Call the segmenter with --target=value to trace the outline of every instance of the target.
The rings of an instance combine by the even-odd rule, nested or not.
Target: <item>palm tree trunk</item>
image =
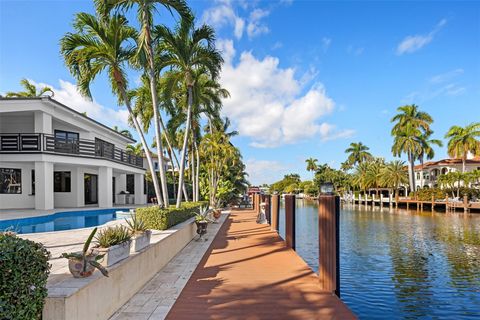
[[[195,183],[195,170],[196,166],[195,165],[195,161],[193,149],[193,145],[189,151],[189,157],[190,161],[189,163],[191,167],[190,172],[190,176],[192,187],[192,201],[194,202],[196,201],[195,196],[196,195],[195,192],[196,188]],[[193,136],[192,139],[193,141]]]
[[[164,204],[157,177],[156,173],[154,169],[152,158],[142,130],[135,115],[134,114],[130,104],[130,101],[127,96],[125,88],[119,83],[119,87],[123,99],[134,124],[136,130],[140,137],[141,142],[147,159],[147,163],[152,177],[152,181],[154,185],[155,192],[158,204],[162,207]]]
[[[190,127],[191,115],[191,111],[193,100],[193,96],[192,87],[190,84],[188,87],[188,104],[187,113],[186,126],[184,135],[184,139],[181,156],[181,160],[180,165],[181,165],[179,175],[179,185],[183,185],[184,181],[185,159],[187,146],[188,144],[188,139]],[[182,193],[179,187],[179,191],[177,194],[177,200],[176,207],[179,208],[180,206]]]
[[[197,143],[198,142],[194,141],[194,145],[196,158],[196,165],[195,184],[196,188],[195,192],[196,196],[196,201],[199,201],[199,180],[200,162],[199,152],[198,148]]]
[[[414,158],[411,152],[408,154],[409,168],[409,179],[411,193],[415,191],[415,185],[414,166]]]
[[[465,173],[466,167],[466,154],[464,154],[462,158],[462,173]]]

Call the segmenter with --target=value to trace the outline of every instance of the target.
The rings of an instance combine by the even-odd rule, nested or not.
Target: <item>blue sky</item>
[[[252,183],[272,182],[290,172],[296,172],[307,178],[312,175],[305,171],[305,158],[312,157],[336,167],[345,159],[344,151],[351,141],[361,141],[370,147],[373,154],[391,159],[390,119],[399,105],[415,103],[433,116],[435,136],[440,139],[452,124],[463,125],[480,119],[480,2],[386,1],[245,1],[189,1],[199,21],[212,24],[217,30],[218,45],[222,50],[226,61],[221,80],[233,96],[225,102],[223,114],[229,116],[241,134],[233,141],[242,151]],[[124,127],[126,113],[123,107],[118,107],[104,78],[99,78],[92,87],[94,103],[86,102],[75,92],[74,80],[65,67],[59,53],[59,39],[70,30],[73,16],[78,11],[93,12],[92,1],[16,1],[0,0],[0,93],[19,90],[19,80],[24,77],[54,87],[57,99],[107,124]],[[161,11],[155,22],[171,24],[173,20],[165,11]],[[139,74],[130,72],[130,82],[134,87]],[[445,147],[436,151],[436,158],[446,157]],[[128,17],[135,24],[134,14]]]

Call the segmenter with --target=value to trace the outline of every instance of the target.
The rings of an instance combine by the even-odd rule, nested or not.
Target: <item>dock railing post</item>
[[[295,250],[295,199],[295,195],[285,195],[285,242],[287,247]]]
[[[319,219],[319,279],[321,288],[326,291],[334,293],[340,298],[340,273],[339,250],[339,216],[340,200],[338,196],[332,195],[319,195],[319,207],[318,211]]]
[[[260,199],[260,194],[255,194],[254,198],[255,200],[254,199],[255,207],[254,205],[255,211],[258,215],[260,212],[260,204],[261,200]]]
[[[280,202],[280,196],[277,194],[271,196],[271,229],[276,231],[279,232],[279,222]]]

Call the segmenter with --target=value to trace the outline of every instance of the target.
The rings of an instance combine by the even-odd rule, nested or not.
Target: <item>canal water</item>
[[[340,237],[341,299],[362,319],[480,319],[480,214],[465,215],[461,213],[419,213],[410,211],[358,206],[342,206],[340,217]],[[297,200],[296,213],[296,240],[297,252],[310,266],[313,270],[318,271],[318,208],[316,202],[305,200]],[[280,214],[280,235],[284,235],[284,213],[283,208]]]

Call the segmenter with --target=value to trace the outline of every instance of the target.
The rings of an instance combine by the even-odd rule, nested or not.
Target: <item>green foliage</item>
[[[96,236],[96,240],[98,244],[101,248],[106,248],[129,241],[131,238],[131,234],[129,230],[125,226],[121,225],[118,225],[114,227],[108,227],[103,229],[99,231],[98,235]]]
[[[300,183],[301,182],[300,177],[298,174],[286,174],[283,179],[274,183],[270,186],[270,192],[272,193],[276,192],[280,193],[287,192],[293,192],[293,190],[286,191],[287,187],[293,188],[292,187],[294,186],[291,185],[296,185]]]
[[[171,207],[167,208],[161,208],[157,206],[153,206],[141,208],[136,209],[136,213],[137,217],[141,219],[149,229],[160,230],[165,230],[177,224],[185,221],[195,216],[198,211],[200,207],[207,205],[205,202],[188,202],[182,204],[180,208]]]
[[[48,262],[50,254],[41,244],[12,235],[0,233],[0,319],[10,319],[14,320],[33,319],[40,319],[44,303],[47,293],[46,285],[51,266]]]
[[[128,226],[128,228],[131,234],[134,235],[132,234],[142,233],[148,230],[148,229],[145,224],[144,221],[137,216],[132,214],[131,216],[130,214],[130,219],[125,219],[126,222]]]
[[[431,201],[433,196],[435,200],[444,199],[445,199],[446,191],[439,188],[423,188],[425,189],[421,189],[414,193],[414,197],[416,196],[418,200],[423,201]]]

